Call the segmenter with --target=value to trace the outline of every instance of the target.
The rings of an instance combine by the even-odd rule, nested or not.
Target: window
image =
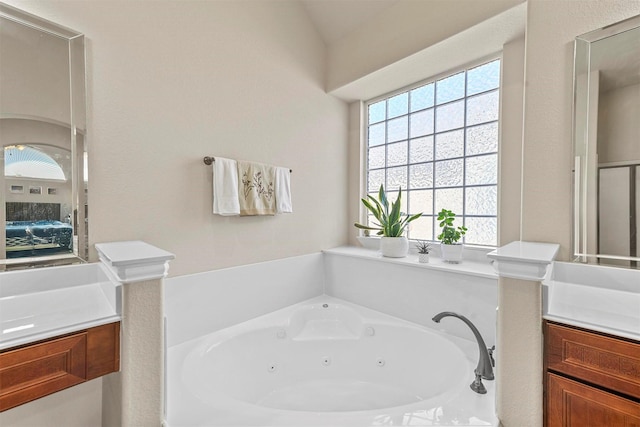
[[[414,239],[435,240],[440,231],[436,215],[443,207],[457,213],[457,225],[465,225],[469,229],[463,241],[468,244],[497,246],[497,198],[500,59],[482,65],[470,68],[400,93],[367,103],[367,192],[373,195],[383,184],[391,201],[397,197],[397,188],[402,187],[402,211],[411,214],[422,212],[423,216],[410,224],[408,237]]]
[[[64,172],[61,166],[52,156],[62,159],[70,160],[70,151],[50,146],[22,145],[10,145],[4,147],[5,169],[5,177],[27,178],[31,178],[62,181],[66,180]],[[51,154],[44,152],[45,147]]]

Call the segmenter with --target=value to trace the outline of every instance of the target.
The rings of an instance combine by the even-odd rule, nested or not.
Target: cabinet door
[[[640,427],[640,404],[574,381],[553,374],[547,373],[547,410],[545,423],[547,427]]]

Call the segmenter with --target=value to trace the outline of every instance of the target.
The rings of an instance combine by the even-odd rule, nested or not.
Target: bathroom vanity
[[[617,427],[640,426],[640,271],[573,263],[555,262],[550,275],[543,283],[545,415],[545,427],[581,427],[598,426]]]
[[[0,351],[0,412],[78,384],[119,370],[119,345],[120,321],[86,329],[29,344]]]
[[[101,263],[46,268],[27,271],[6,272],[0,275],[0,412],[64,389],[119,370],[120,352],[121,288]]]
[[[640,425],[640,342],[634,341],[553,322],[545,321],[544,327],[545,343],[545,378],[546,394],[545,401],[546,427],[572,426],[577,427],[597,426],[620,427]]]

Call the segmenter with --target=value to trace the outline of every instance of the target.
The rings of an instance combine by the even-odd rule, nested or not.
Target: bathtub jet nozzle
[[[493,367],[494,363],[493,359],[480,333],[473,323],[464,316],[453,312],[441,312],[432,318],[433,322],[440,323],[441,319],[445,317],[455,317],[463,321],[472,331],[477,341],[479,349],[479,359],[478,364],[474,372],[475,376],[475,380],[470,386],[472,390],[480,394],[485,394],[487,391],[485,387],[482,383],[481,379],[492,380],[494,379]]]

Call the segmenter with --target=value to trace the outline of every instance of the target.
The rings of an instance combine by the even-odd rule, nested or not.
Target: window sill
[[[475,252],[485,252],[484,261],[479,253],[473,254],[479,258],[468,259],[467,254],[468,248],[465,247],[465,258],[462,263],[457,264],[453,264],[445,262],[439,257],[432,254],[429,263],[419,263],[417,253],[410,253],[407,257],[401,258],[393,258],[383,257],[378,250],[374,249],[351,246],[345,246],[322,251],[328,254],[347,256],[384,262],[451,273],[468,275],[485,278],[494,279],[499,279],[486,255],[489,250],[479,249],[470,249]],[[369,237],[372,240],[380,240],[378,239]]]

